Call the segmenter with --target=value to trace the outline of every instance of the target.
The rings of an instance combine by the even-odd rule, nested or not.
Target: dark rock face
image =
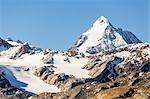
[[[41,79],[45,80],[43,79],[45,79],[50,75],[54,73],[53,67],[55,66],[50,65],[52,66],[45,66],[35,69],[37,70],[33,73],[37,76],[42,78]]]
[[[53,55],[49,52],[44,52],[44,56],[43,59],[42,59],[44,64],[53,64],[54,62],[53,63],[54,58],[53,60]]]
[[[14,49],[13,53],[5,53],[6,55],[7,56],[11,59],[15,59],[19,57],[24,54],[32,52],[31,51],[31,49],[29,45],[18,45],[20,46],[12,47],[12,49]]]
[[[61,89],[62,91],[66,91],[70,90],[75,87],[79,85],[83,84],[89,80],[84,79],[80,79],[75,77],[72,75],[67,75],[64,73],[55,74],[53,70],[54,67],[55,69],[55,67],[51,65],[52,66],[44,66],[37,69],[34,73],[35,75],[39,77],[47,83],[51,85],[54,85]]]
[[[68,50],[67,55],[70,57],[77,57],[75,58],[85,57],[84,53],[80,52],[79,50],[75,48],[72,48]]]
[[[62,91],[66,91],[71,89],[81,84],[84,84],[85,83],[85,79],[81,79],[75,78],[75,77],[71,75],[67,75],[63,73],[58,73],[60,74],[54,74],[48,75],[46,79],[44,79],[45,82],[49,84],[54,85],[61,89]]]
[[[142,72],[150,72],[150,60],[148,63],[144,63],[146,64],[142,67],[141,71],[142,69]]]
[[[59,86],[64,83],[64,81],[68,79],[70,76],[68,75],[66,75],[63,73],[59,74],[57,74],[49,75],[46,80],[46,82],[50,84]]]
[[[77,41],[74,45],[73,47],[79,47],[89,38],[85,35],[81,35]]]
[[[1,74],[0,72],[0,88],[6,88],[11,87],[11,85],[9,81],[3,76],[6,75],[2,72]]]
[[[118,57],[114,57],[109,59],[108,60],[101,64],[97,65],[93,68],[92,69],[90,72],[90,74],[96,81],[101,82],[105,82],[110,80],[114,80],[117,76],[117,74],[114,68],[115,66],[121,62],[122,62],[122,59]]]
[[[0,74],[0,99],[13,99],[11,98],[18,99],[16,98],[20,99],[20,97],[24,97],[24,99],[28,97],[29,95],[24,92],[21,90],[11,85],[9,81],[5,78],[5,75],[2,71]],[[17,93],[19,95],[20,93],[21,96],[17,96]]]
[[[0,38],[0,47],[4,47],[5,49],[9,49],[10,47],[14,47],[13,46],[4,40]],[[1,50],[0,49],[0,51],[1,51]]]
[[[95,79],[93,80],[98,80],[100,82],[105,82],[111,80],[115,80],[117,76],[122,77],[128,75],[134,72],[149,72],[149,63],[150,59],[148,54],[146,53],[149,53],[144,51],[144,50],[149,49],[149,44],[144,44],[146,45],[136,46],[130,47],[132,46],[118,48],[115,52],[103,55],[100,55],[98,59],[100,60],[96,60],[95,58],[91,59],[91,61],[86,65],[82,68],[89,70],[90,71],[89,74],[90,75]],[[122,54],[120,53],[124,53],[124,52],[131,55]],[[119,57],[116,55],[121,54]],[[134,54],[133,52],[134,49]]]
[[[24,93],[17,93],[19,94],[9,95],[4,95],[0,94],[0,99],[28,99],[29,96],[30,98],[30,96]]]
[[[29,45],[27,44],[25,45],[20,46],[20,47],[16,53],[17,54],[13,57],[20,57],[22,54],[29,53],[31,49]]]
[[[141,81],[133,85],[134,81],[133,80],[128,78],[128,76],[126,77],[121,78],[117,78],[114,82],[99,83],[94,84],[90,83],[86,83],[73,88],[69,90],[64,92],[54,93],[43,93],[36,96],[31,96],[30,99],[40,99],[44,97],[54,99],[113,99],[117,98],[122,99],[127,98],[134,98],[136,99],[138,97],[142,99],[148,99],[150,96],[150,84],[148,83],[150,79],[146,79],[150,77],[149,74],[149,72],[147,72],[142,75],[143,76],[138,76],[138,79],[141,79]],[[137,80],[137,77],[133,77],[133,79]]]

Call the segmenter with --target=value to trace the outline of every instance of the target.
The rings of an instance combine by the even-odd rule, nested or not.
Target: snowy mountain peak
[[[150,92],[148,89],[147,82],[149,85],[150,79],[148,81],[150,70],[150,60],[150,43],[134,44],[135,43],[139,43],[141,42],[135,35],[130,32],[121,30],[123,29],[113,27],[106,17],[101,16],[93,25],[87,32],[83,33],[71,49],[66,51],[55,51],[49,48],[44,50],[40,48],[19,40],[14,40],[10,38],[4,40],[0,38],[0,99],[23,99],[21,98],[28,99],[42,99],[40,98],[50,99],[57,98],[55,99],[65,98],[73,99],[92,98],[101,98],[103,91],[107,92],[109,96],[110,92],[116,90],[118,94],[116,97],[125,98],[130,98],[130,95],[134,97],[138,94],[143,93],[147,90]],[[104,90],[97,90],[97,86],[98,89],[107,88]],[[138,86],[142,85],[141,90]],[[127,94],[131,91],[131,95]],[[112,95],[108,98],[113,98]],[[121,88],[122,91],[118,93]],[[142,96],[143,97],[150,97],[148,96]],[[97,97],[91,95],[93,95],[99,96]],[[149,95],[150,93],[146,94]]]
[[[110,22],[109,21],[106,17],[102,16],[100,17],[96,20],[92,26],[87,32],[83,33],[83,34],[87,35],[85,34],[89,34],[90,36],[90,33],[94,34],[96,34],[98,30],[99,33],[103,33],[108,26],[110,26]],[[90,32],[90,31],[91,31],[92,32]]]
[[[86,53],[84,52],[92,53],[104,51],[109,49],[113,49],[123,45],[136,43],[140,43],[141,42],[135,35],[130,32],[126,31],[121,30],[123,29],[118,28],[118,29],[113,27],[107,18],[103,16],[102,16],[96,20],[96,21],[89,30],[81,35],[80,37],[71,49],[73,48],[77,49],[81,52]]]
[[[107,25],[106,26],[110,25],[109,21],[106,17],[102,16],[98,18],[94,24],[96,26],[97,25],[101,25],[99,26],[103,25]]]

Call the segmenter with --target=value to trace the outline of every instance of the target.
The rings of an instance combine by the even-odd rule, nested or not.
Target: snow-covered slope
[[[109,49],[113,49],[120,46],[128,44],[137,43],[141,43],[141,42],[137,37],[136,39],[135,35],[130,32],[126,31],[124,31],[121,29],[114,28],[108,20],[108,19],[103,16],[101,16],[93,25],[87,32],[83,33],[79,39],[77,41],[73,47],[73,48],[80,49],[78,50],[82,52],[86,53],[84,52],[95,53],[97,51],[101,51]]]
[[[53,62],[47,64],[43,62],[43,58],[49,55],[51,56],[49,53],[44,55],[44,53],[43,52],[37,53],[31,55],[28,53],[24,54],[19,57],[15,59],[10,59],[8,55],[7,57],[7,54],[10,55],[15,51],[17,47],[14,47],[7,50],[4,52],[6,53],[1,55],[3,56],[0,56],[0,66],[1,72],[3,72],[7,75],[6,78],[10,81],[11,85],[24,90],[35,94],[39,94],[45,92],[59,92],[60,90],[59,88],[54,85],[51,85],[46,83],[41,79],[35,75],[34,74],[37,69],[42,67],[45,66],[49,66],[53,65],[55,67],[51,68],[54,72],[54,74],[58,74],[63,73],[67,75],[73,75],[74,77],[81,78],[88,78],[91,76],[87,75],[90,73],[86,70],[81,68],[88,62],[89,59],[88,58],[84,58],[78,59],[74,57],[69,57],[61,53],[57,53],[52,56],[53,60],[52,60]]]
[[[57,54],[55,55],[54,56],[54,66],[56,66],[55,73],[64,73],[68,75],[73,75],[78,78],[87,78],[91,76],[87,75],[90,73],[86,70],[81,68],[86,64],[87,64],[87,63],[89,59],[85,58],[81,58],[79,59],[72,57],[68,57],[60,55],[62,54]],[[67,61],[63,61],[67,59],[66,58],[68,58],[69,62]]]
[[[37,53],[42,51],[42,49],[41,48],[36,46],[30,45],[26,42],[25,42],[18,40],[14,40],[10,38],[7,38],[5,41],[10,44],[14,47],[26,45],[29,46],[32,51],[33,52]]]
[[[60,54],[62,53],[54,54],[53,59],[53,63],[49,64],[44,64],[43,60],[42,59],[46,56],[42,54],[44,53],[38,53],[36,54],[32,54],[34,55],[25,54],[21,56],[23,57],[18,58],[14,60],[15,59],[10,59],[4,56],[0,56],[0,64],[3,65],[8,66],[6,65],[15,66],[21,66],[25,67],[23,66],[30,68],[34,70],[34,69],[39,68],[43,66],[47,66],[52,65],[56,67],[52,69],[56,70],[55,71],[55,73],[64,73],[68,75],[73,75],[78,78],[87,78],[91,76],[88,75],[88,71],[87,71],[83,69],[81,69],[88,61],[90,59],[86,58],[82,58],[78,59],[74,57],[70,57]],[[65,60],[68,59],[68,61]]]
[[[3,40],[0,37],[0,74],[4,74],[5,78],[11,83],[11,85],[23,90],[26,91],[37,94],[44,92],[58,92],[63,89],[65,85],[70,88],[73,86],[83,83],[89,79],[92,79],[95,75],[99,75],[107,66],[105,64],[101,67],[101,63],[103,60],[107,60],[103,63],[108,63],[108,58],[114,56],[109,56],[113,53],[118,58],[110,59],[116,63],[107,64],[113,66],[122,62],[123,58],[129,57],[136,48],[140,47],[139,50],[143,50],[147,48],[148,56],[149,54],[149,44],[134,44],[137,43],[142,43],[139,39],[135,37],[135,35],[130,32],[115,28],[110,23],[107,18],[101,16],[93,25],[89,30],[81,35],[81,36],[72,48],[70,48],[74,50],[63,51],[65,52],[55,51],[50,49],[42,50],[41,48],[33,46],[27,43],[25,43],[19,40],[15,41],[11,39]],[[110,49],[116,49],[114,50],[108,50]],[[113,73],[115,71],[110,71]],[[102,53],[95,53],[100,52]],[[110,70],[112,69],[107,68]],[[105,53],[102,52],[105,51]]]
[[[58,92],[60,91],[56,86],[47,84],[39,78],[34,75],[29,71],[25,70],[25,67],[5,65],[5,66],[0,65],[0,72],[3,72],[5,74],[5,78],[7,78],[7,79],[11,84],[12,86],[23,89],[24,90],[35,94],[39,94],[43,92]]]

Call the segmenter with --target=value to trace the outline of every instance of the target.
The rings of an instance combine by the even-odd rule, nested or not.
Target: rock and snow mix
[[[31,54],[27,52],[23,54],[20,55],[20,52],[23,52],[24,49],[20,49],[21,46],[22,48],[22,45],[18,45],[0,53],[1,54],[0,59],[0,64],[4,67],[8,69],[3,70],[2,68],[1,72],[4,72],[4,74],[9,76],[6,76],[6,77],[9,81],[11,84],[11,85],[16,87],[32,93],[37,94],[44,92],[59,92],[60,90],[55,85],[51,85],[46,83],[41,79],[38,77],[34,75],[35,71],[39,68],[41,68],[44,66],[48,66],[53,65],[53,67],[51,68],[54,72],[54,74],[57,74],[64,73],[67,75],[73,75],[78,78],[86,78],[91,77],[88,75],[88,71],[84,69],[82,69],[82,65],[83,66],[87,63],[88,59],[85,58],[79,59],[72,57],[66,56],[59,52],[60,53],[53,54],[50,52],[46,53],[46,54],[42,52],[34,54]],[[9,77],[11,76],[7,74],[10,72],[13,76]],[[10,57],[12,56],[19,56],[17,57]],[[12,81],[11,80],[11,79],[17,79]],[[5,74],[5,71],[6,72],[8,73]],[[21,84],[24,83],[23,85]],[[20,83],[21,82],[23,83]]]
[[[74,45],[72,48],[80,49],[78,50],[85,53],[86,52],[87,52],[91,54],[98,52],[103,50],[104,51],[108,49],[113,49],[120,46],[128,44],[138,43],[142,43],[141,42],[137,37],[136,39],[135,35],[130,32],[126,31],[124,31],[121,29],[114,28],[108,20],[108,19],[102,16],[93,24],[93,25],[87,32],[83,33],[76,43]]]
[[[0,66],[1,70],[0,71],[3,72],[4,75],[5,73],[4,77],[7,78],[11,85],[15,87],[20,88],[23,90],[36,94],[39,94],[43,92],[59,92],[60,90],[55,86],[47,84],[39,78],[34,75],[29,71],[27,70],[29,69],[24,69],[24,67],[12,66],[8,65],[2,66],[2,65]]]
[[[22,87],[20,85],[20,88],[22,88],[26,90],[27,91],[38,94],[44,92],[56,92],[61,91],[57,88],[54,87],[57,87],[53,85],[49,85],[45,83],[40,78],[35,76],[34,73],[38,67],[39,68],[45,66],[53,65],[52,69],[53,69],[55,74],[64,73],[68,75],[73,75],[78,78],[85,78],[89,77],[88,72],[87,70],[83,69],[82,70],[82,65],[83,66],[87,63],[88,59],[79,59],[72,57],[66,58],[69,56],[63,56],[60,54],[56,54],[52,57],[52,54],[51,57],[53,58],[52,62],[49,64],[44,64],[43,58],[46,56],[42,54],[44,53],[37,53],[39,54],[28,55],[30,54],[25,54],[18,58],[13,59],[5,56],[0,56],[0,64],[9,69],[9,71],[13,73],[14,77],[19,81],[23,82],[23,83],[27,84],[26,86]],[[16,85],[12,84],[12,85],[17,87],[18,89],[19,87],[19,85]],[[24,70],[24,68],[29,68],[26,70]],[[17,83],[17,81],[13,82],[16,83]],[[9,77],[8,80],[10,79]],[[68,58],[68,62],[67,60]],[[6,71],[5,69],[4,71]],[[12,82],[11,80],[10,82]]]
[[[150,43],[143,43],[130,32],[119,29],[113,27],[110,22],[103,16],[98,19],[88,31],[82,34],[73,47],[68,50],[63,52],[55,51],[50,49],[42,50],[41,48],[35,47],[26,43],[19,41],[15,41],[11,39],[4,40],[0,38],[0,79],[2,79],[0,82],[0,87],[9,88],[9,87],[18,88],[14,90],[19,90],[26,93],[37,94],[48,92],[58,92],[67,91],[79,85],[87,83],[105,82],[114,80],[118,77],[122,77],[130,74],[135,71],[139,73],[144,72],[150,70],[149,66],[150,62]]]

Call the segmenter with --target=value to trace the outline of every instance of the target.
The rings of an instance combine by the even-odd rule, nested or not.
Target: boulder
[[[48,83],[52,85],[55,85],[59,87],[63,86],[64,82],[72,76],[67,75],[63,73],[59,73],[61,74],[55,74],[49,75],[45,81],[47,82],[45,83]]]
[[[44,64],[53,64],[54,62],[52,61],[54,61],[53,57],[51,53],[47,53],[49,54],[44,55],[43,59],[42,59]]]
[[[44,67],[37,68],[35,72],[33,73],[37,76],[42,78],[40,79],[45,79],[43,80],[47,79],[48,76],[54,73],[53,67],[54,68],[53,66],[42,66]]]

